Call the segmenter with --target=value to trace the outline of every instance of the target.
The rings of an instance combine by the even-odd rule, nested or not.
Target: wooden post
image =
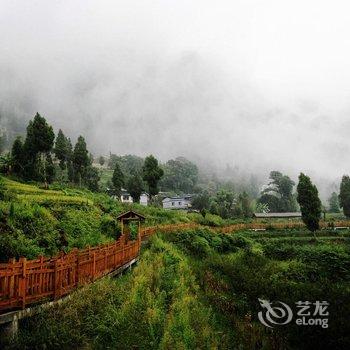
[[[93,277],[92,275],[93,280],[95,279],[96,269],[96,254],[94,250],[93,255]]]
[[[19,289],[21,300],[23,310],[25,308],[26,300],[26,258],[23,258],[23,257],[18,260],[22,263],[22,274],[20,278],[19,285]]]
[[[15,289],[16,287],[18,288],[19,286],[15,286],[14,284],[15,280],[14,269],[14,265],[16,260],[15,258],[11,258],[10,260],[9,258],[9,264],[11,264],[11,276],[7,277],[5,281],[7,280],[7,283],[9,287],[9,299],[13,299],[12,298],[15,294]]]
[[[41,294],[42,292],[43,294],[43,275],[42,271],[44,267],[43,264],[44,258],[41,254],[40,259],[40,268],[41,272],[40,270],[39,281],[39,285],[38,289],[40,290],[36,291]]]
[[[107,255],[108,251],[107,253],[107,248],[105,248],[104,253],[104,272],[106,272],[107,268]]]
[[[76,259],[77,263],[76,266],[75,281],[76,281],[75,283],[78,288],[79,285],[79,274],[80,270],[79,272],[80,258],[80,253],[78,249],[76,252]]]
[[[58,290],[58,259],[57,257],[54,261],[54,280],[53,278],[54,286],[54,298],[55,300],[58,296],[59,295]]]

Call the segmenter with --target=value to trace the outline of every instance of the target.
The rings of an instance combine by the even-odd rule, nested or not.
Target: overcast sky
[[[294,177],[300,170],[322,177],[338,177],[349,172],[348,156],[350,149],[350,1],[294,0],[169,1],[73,1],[0,0],[0,106],[2,113],[28,119],[38,110],[56,129],[61,128],[74,138],[82,132],[95,154],[119,153],[154,154],[163,160],[180,155],[209,161],[218,165],[236,164],[251,171],[278,169],[289,171]]]

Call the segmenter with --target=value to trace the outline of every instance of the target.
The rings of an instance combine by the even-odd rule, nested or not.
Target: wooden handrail
[[[142,240],[159,231],[168,232],[197,228],[202,226],[194,223],[179,224],[145,227],[140,229],[140,239],[127,242],[126,237],[122,236],[115,242],[81,250],[75,248],[68,254],[61,253],[54,257],[50,258],[41,257],[31,260],[24,258],[17,260],[13,258],[7,263],[0,263],[0,314],[5,310],[24,307],[47,300],[56,299],[68,294],[79,286],[89,283],[104,276],[131,261],[139,255]],[[281,223],[277,222],[268,224],[260,223],[236,224],[225,227],[215,228],[215,231],[226,233],[233,232],[244,229],[258,229],[275,228],[279,229],[304,227],[302,222]],[[350,227],[350,221],[337,221],[331,225]],[[328,223],[321,221],[321,227],[327,227]]]

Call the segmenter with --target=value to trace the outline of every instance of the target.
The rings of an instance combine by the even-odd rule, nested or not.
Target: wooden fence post
[[[76,252],[76,258],[77,262],[76,267],[76,272],[75,276],[76,284],[77,288],[79,285],[79,273],[80,257],[80,252],[78,249]]]
[[[93,280],[95,279],[96,269],[96,254],[94,250],[93,255],[93,277],[92,275]]]
[[[58,289],[57,291],[58,287],[58,258],[55,258],[54,263],[54,287],[53,285],[54,289],[54,298],[55,300],[58,296]]]
[[[26,260],[25,256],[23,259],[23,257],[19,259],[19,263],[20,261],[22,265],[22,272],[19,283],[19,292],[21,299],[21,305],[23,309],[25,308],[26,300]]]

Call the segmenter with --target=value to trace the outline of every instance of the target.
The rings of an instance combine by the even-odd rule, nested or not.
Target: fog
[[[295,179],[300,170],[314,176],[318,182],[332,183],[349,171],[348,155],[350,147],[350,38],[349,3],[345,1],[273,1],[269,0],[215,1],[13,1],[1,0],[0,5],[0,111],[4,123],[12,119],[27,121],[38,111],[53,125],[56,131],[60,128],[73,139],[81,133],[85,136],[92,152],[97,155],[110,153],[146,155],[152,153],[164,160],[181,155],[218,169],[227,165],[253,173],[266,175],[273,169],[285,171]]]

